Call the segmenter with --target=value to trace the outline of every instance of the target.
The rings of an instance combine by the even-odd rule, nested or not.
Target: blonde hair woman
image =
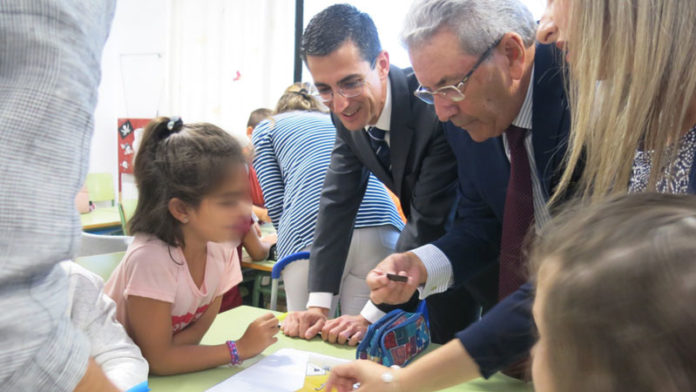
[[[696,139],[696,45],[693,39],[696,35],[696,2],[679,0],[644,1],[636,0],[574,1],[568,0],[550,0],[538,32],[538,39],[544,43],[555,42],[566,49],[570,70],[569,94],[573,114],[568,166],[562,178],[560,190],[567,188],[574,169],[583,162],[584,170],[580,186],[582,194],[596,200],[610,194],[644,190],[674,193],[694,193],[696,173],[692,169]]]
[[[313,111],[325,113],[328,113],[328,109],[320,100],[316,98],[316,89],[312,84],[305,82],[297,82],[287,88],[282,96],[278,100],[274,113],[275,114],[291,111]]]

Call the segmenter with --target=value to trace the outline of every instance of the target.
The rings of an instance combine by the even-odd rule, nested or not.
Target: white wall
[[[292,83],[294,47],[294,0],[119,0],[110,36],[104,49],[102,61],[102,78],[95,118],[95,129],[90,157],[90,172],[110,172],[117,178],[117,117],[151,118],[159,115],[180,115],[186,122],[207,121],[219,125],[246,143],[245,128],[249,112],[259,107],[273,107],[284,89]]]
[[[166,54],[170,0],[119,0],[110,35],[103,52],[102,61],[102,79],[99,90],[99,99],[95,114],[95,127],[90,156],[90,172],[111,172],[116,179],[117,169],[117,117],[153,117],[161,107],[166,66],[163,59]]]
[[[117,144],[116,122],[119,117],[154,117],[158,115],[180,115],[186,121],[208,121],[219,125],[246,142],[243,134],[249,111],[259,107],[273,107],[284,89],[292,83],[294,47],[294,0],[119,0],[110,36],[103,53],[102,74],[90,160],[90,171],[117,174]],[[411,0],[352,0],[358,8],[371,14],[378,27],[383,46],[390,51],[391,62],[400,66],[408,66],[408,57],[398,38],[402,22]],[[313,15],[336,1],[324,0],[305,0],[305,25]],[[541,16],[546,0],[523,0],[537,18]],[[305,69],[302,80],[311,81],[311,76]],[[235,80],[238,70],[241,76]]]

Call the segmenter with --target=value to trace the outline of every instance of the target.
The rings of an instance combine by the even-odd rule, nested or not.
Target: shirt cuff
[[[454,284],[452,267],[450,262],[446,255],[437,246],[430,244],[426,244],[411,251],[423,262],[428,275],[425,285],[418,288],[419,294],[419,299],[424,299],[430,295],[444,292]]]
[[[330,310],[331,308],[333,297],[333,293],[327,292],[310,292],[308,297],[308,301],[306,306],[307,308],[312,307],[319,307],[324,308]]]
[[[374,323],[384,316],[386,313],[381,310],[371,301],[367,301],[360,314],[363,317],[372,324]]]

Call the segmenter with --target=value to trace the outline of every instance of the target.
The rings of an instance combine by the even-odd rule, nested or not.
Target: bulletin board
[[[133,170],[133,159],[139,143],[143,128],[151,121],[151,119],[137,118],[118,118],[118,134],[117,138],[118,158],[118,190],[120,195],[123,192],[125,178],[132,178]],[[127,186],[130,184],[125,184]]]

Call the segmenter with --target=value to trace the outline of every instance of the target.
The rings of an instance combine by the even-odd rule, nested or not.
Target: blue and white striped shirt
[[[277,256],[282,257],[305,249],[312,244],[319,207],[321,191],[335,141],[335,129],[328,114],[317,112],[294,111],[280,114],[260,123],[254,131],[252,137],[252,143],[255,148],[254,166],[263,194],[268,213],[278,233]],[[368,186],[356,218],[355,228],[387,225],[391,225],[399,230],[403,230],[403,223],[384,185],[370,174]]]

